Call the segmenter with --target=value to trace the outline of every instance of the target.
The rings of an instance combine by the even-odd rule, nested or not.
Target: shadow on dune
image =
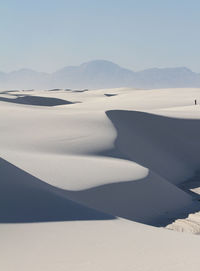
[[[200,167],[200,120],[192,119],[182,119],[166,117],[142,112],[132,111],[114,110],[112,111],[107,111],[106,114],[113,124],[117,132],[117,137],[115,141],[115,149],[107,153],[107,155],[113,156],[117,155],[118,158],[125,158],[146,167],[171,182],[177,184],[192,176]]]
[[[188,195],[183,191],[150,171],[148,177],[134,181],[130,181],[107,184],[85,190],[77,191],[65,191],[68,197],[78,202],[83,203],[98,210],[133,221],[151,225],[154,226],[165,226],[172,222],[178,218],[185,218],[190,213],[196,212],[200,210],[200,203],[197,201],[193,201],[193,198]]]
[[[108,97],[117,96],[117,94],[104,94],[104,96]]]
[[[108,220],[113,219],[117,216],[134,221],[155,226],[167,225],[178,217],[187,217],[188,213],[200,210],[196,204],[194,204],[186,194],[171,184],[151,173],[145,178],[137,181],[123,182],[104,185],[81,191],[72,191],[60,189],[50,185],[44,182],[4,160],[0,158],[0,223],[14,223],[60,221],[99,220]]]
[[[194,198],[192,194],[188,194],[178,187],[179,183],[183,182],[192,176],[200,166],[200,120],[170,118],[141,112],[116,110],[105,112],[117,131],[117,137],[115,141],[115,148],[100,154],[112,157],[131,160],[149,169],[150,173],[147,177],[141,180],[135,181],[116,183],[101,186],[82,191],[74,192],[70,192],[71,198],[78,200],[87,204],[87,205],[114,215],[123,217],[132,220],[153,225],[165,225],[178,218],[187,217],[190,212],[200,211],[200,203]]]
[[[87,90],[89,89],[85,89],[81,90],[75,90],[71,91],[74,93],[81,93],[89,91]]]
[[[104,219],[112,219],[118,216],[131,220],[155,226],[164,226],[179,218],[187,217],[189,213],[195,212],[200,210],[200,203],[191,196],[176,186],[194,173],[200,166],[199,158],[200,152],[200,120],[187,120],[164,117],[141,112],[115,110],[117,111],[108,111],[106,114],[112,122],[117,131],[117,136],[114,149],[100,155],[105,155],[130,160],[146,167],[150,170],[148,176],[141,180],[108,184],[79,191],[70,191],[55,188],[43,182],[3,160],[0,163],[0,222],[21,222],[44,221],[85,220]],[[96,209],[111,215],[106,215],[90,209],[89,207]],[[87,205],[88,208],[78,204]]]
[[[15,92],[13,93],[20,92],[19,90],[6,90],[1,92],[0,93],[1,94],[9,94]]]
[[[33,222],[58,221],[90,220],[103,220],[114,219],[115,217],[89,208],[72,201],[67,198],[61,190],[43,182],[22,170],[0,158],[0,223],[10,223]]]
[[[11,98],[0,97],[0,101],[14,103],[27,105],[42,106],[56,106],[60,105],[73,104],[73,102],[68,101],[57,98],[48,97],[30,96],[32,95],[21,96],[21,95],[16,98],[15,99]]]

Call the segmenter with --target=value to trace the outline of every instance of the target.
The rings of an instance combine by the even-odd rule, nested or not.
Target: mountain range
[[[135,72],[131,70],[123,68],[116,64],[105,60],[96,60],[81,64],[80,66],[68,66],[50,74],[50,73],[39,72],[29,69],[23,69],[7,73],[0,72],[0,89],[33,89],[67,88],[78,89],[83,88],[94,89],[103,88],[126,87],[143,88],[147,89],[154,88],[191,87],[200,87],[200,74],[196,73],[185,67],[171,68],[153,68]]]

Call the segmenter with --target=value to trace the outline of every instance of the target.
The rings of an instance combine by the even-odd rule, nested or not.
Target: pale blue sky
[[[196,72],[200,72],[200,0],[195,0],[0,0],[0,71],[8,71],[23,68],[31,68],[40,71],[51,72],[68,65],[77,65],[95,59],[106,59],[136,71],[152,67],[169,67],[186,66]]]

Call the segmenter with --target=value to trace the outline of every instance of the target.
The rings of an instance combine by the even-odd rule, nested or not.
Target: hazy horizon
[[[200,2],[196,0],[189,1],[185,0],[170,1],[146,0],[137,1],[133,0],[119,1],[115,0],[97,2],[89,0],[81,1],[62,0],[58,1],[52,0],[35,1],[15,0],[2,1],[0,13],[1,30],[0,59],[1,57],[0,71],[8,72],[19,69],[26,68],[50,73],[66,66],[77,66],[82,63],[97,59],[105,59],[132,70],[137,71],[151,68],[178,67],[187,67],[195,72],[200,72],[200,63],[196,60],[199,53],[200,39],[196,31],[200,25],[199,11],[200,7]]]
[[[16,71],[25,70],[31,70],[37,72],[45,73],[50,74],[58,71],[63,69],[67,67],[78,67],[84,64],[99,61],[111,62],[112,63],[119,66],[119,67],[135,72],[140,72],[151,69],[174,69],[185,68],[190,70],[195,73],[198,73],[186,66],[168,66],[158,67],[154,66],[149,68],[145,68],[137,70],[132,69],[125,66],[123,66],[118,63],[114,62],[110,60],[104,59],[91,59],[93,60],[84,61],[86,62],[79,63],[76,65],[69,65],[67,64],[63,66],[57,68],[57,69],[50,71],[41,70],[35,69],[28,67],[22,67],[18,69],[12,69],[8,71],[0,70],[0,72],[7,73],[11,73]]]

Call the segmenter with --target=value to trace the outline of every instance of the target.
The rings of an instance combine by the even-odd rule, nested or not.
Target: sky
[[[52,72],[69,65],[79,65],[84,62],[99,59],[109,60],[129,69],[136,71],[154,67],[176,67],[185,66],[200,74],[200,0],[195,0],[0,0],[0,71],[6,72],[23,68],[30,68],[39,71]]]

